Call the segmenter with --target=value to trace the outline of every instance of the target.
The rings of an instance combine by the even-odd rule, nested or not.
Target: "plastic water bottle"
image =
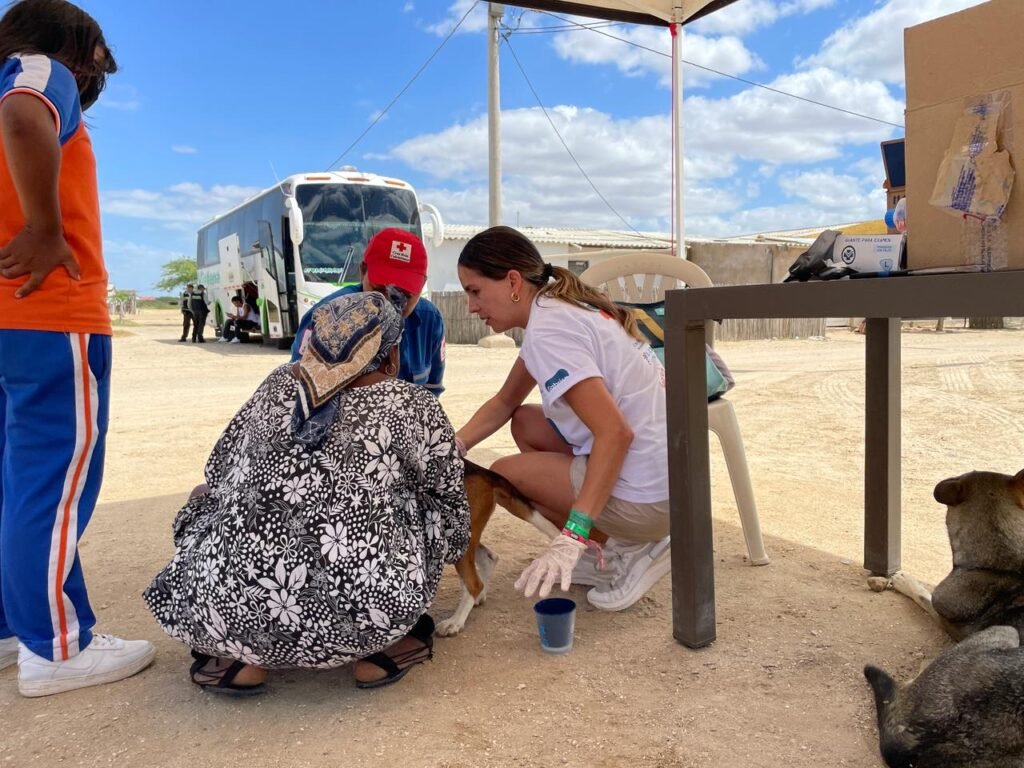
[[[906,202],[906,197],[899,199],[894,211],[894,224],[898,232],[903,233],[907,231]]]

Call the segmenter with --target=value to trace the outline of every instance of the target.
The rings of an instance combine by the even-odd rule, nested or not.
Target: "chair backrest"
[[[637,251],[615,256],[599,262],[585,270],[579,277],[584,283],[604,290],[612,301],[634,303],[651,303],[663,300],[667,290],[690,287],[700,288],[713,286],[709,276],[696,264],[672,255]],[[713,323],[707,323],[708,344],[713,344]]]

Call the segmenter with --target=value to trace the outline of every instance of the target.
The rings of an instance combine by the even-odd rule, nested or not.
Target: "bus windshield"
[[[368,242],[379,231],[391,227],[399,227],[422,237],[419,209],[415,195],[411,190],[355,184],[302,184],[295,189],[296,200],[302,212],[304,232],[299,250],[302,273],[307,282],[343,284],[359,282],[359,266]]]

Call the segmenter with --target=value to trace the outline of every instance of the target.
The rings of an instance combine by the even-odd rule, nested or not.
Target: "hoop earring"
[[[511,296],[511,301],[514,303],[519,303],[520,301],[520,295],[517,293],[512,293]]]
[[[397,372],[397,368],[393,363],[389,363],[384,370],[385,374],[389,376],[394,376]]]

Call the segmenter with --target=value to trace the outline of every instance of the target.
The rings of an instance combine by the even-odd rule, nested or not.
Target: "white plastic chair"
[[[688,287],[709,287],[713,285],[707,274],[695,264],[671,255],[634,252],[607,258],[585,270],[579,277],[587,284],[603,289],[613,301],[633,303],[650,303],[662,301],[666,290]],[[719,437],[738,510],[750,561],[754,565],[764,565],[770,562],[764,548],[762,534],[741,434],[732,403],[723,397],[710,402],[708,412],[709,430]],[[708,323],[708,343],[713,345],[713,325]]]

